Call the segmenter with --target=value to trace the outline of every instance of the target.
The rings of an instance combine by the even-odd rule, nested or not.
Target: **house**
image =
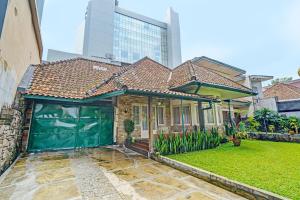
[[[300,117],[300,88],[294,85],[295,82],[292,82],[292,84],[288,83],[278,83],[272,86],[267,88],[264,92],[264,95],[263,104],[260,105],[261,108],[267,108],[280,113],[280,114],[284,114],[288,116],[293,116]]]
[[[240,84],[209,69],[188,61],[180,65],[174,69],[170,69],[146,57],[131,65],[120,66],[82,58],[78,58],[31,66],[32,70],[26,77],[30,77],[23,93],[26,100],[32,104],[32,113],[27,149],[29,151],[39,151],[80,147],[90,147],[113,144],[124,144],[127,137],[123,123],[125,119],[132,119],[136,125],[133,135],[137,140],[143,140],[147,151],[152,151],[154,138],[161,132],[166,133],[180,133],[190,131],[194,129],[209,129],[213,127],[223,127],[223,118],[222,111],[227,110],[231,114],[230,100],[233,99],[255,95],[252,90]],[[230,103],[223,103],[225,99]]]
[[[40,64],[43,50],[36,4],[35,0],[22,1],[16,0],[1,0],[0,5],[0,97],[0,111],[3,105],[11,106],[14,100],[17,87],[23,76],[27,68],[31,64]]]

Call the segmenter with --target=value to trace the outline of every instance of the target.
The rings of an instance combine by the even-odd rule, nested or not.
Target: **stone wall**
[[[139,96],[133,96],[126,95],[118,97],[117,102],[117,107],[118,111],[115,117],[117,128],[116,139],[118,144],[122,144],[126,140],[127,134],[124,129],[124,125],[123,123],[125,119],[132,119],[132,106],[135,104],[139,104],[148,105],[148,101],[147,97]],[[170,124],[171,124],[170,107],[170,101],[165,99],[159,99],[153,98],[152,104],[153,106],[157,105],[158,101],[163,105],[165,106],[165,125],[160,126],[159,124],[158,128],[158,132],[162,131],[167,132],[169,132]],[[141,137],[141,125],[136,125],[135,128],[134,133],[133,131],[132,136],[138,139],[142,138]]]
[[[261,133],[251,132],[248,134],[250,138],[259,140],[263,140],[279,142],[289,142],[300,143],[300,134],[296,134],[292,135],[287,133],[283,134],[279,133]]]
[[[20,99],[18,95],[17,100],[18,98],[18,103],[11,107],[2,107],[0,115],[0,175],[9,167],[18,155],[21,149],[21,142],[23,126],[23,111],[24,103],[23,99]]]

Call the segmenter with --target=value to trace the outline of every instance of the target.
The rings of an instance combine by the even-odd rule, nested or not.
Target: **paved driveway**
[[[50,199],[61,200],[68,199],[72,200],[83,199],[110,199],[114,200],[123,199],[149,199],[153,200],[158,199],[191,199],[203,199],[207,200],[216,199],[229,200],[244,199],[236,195],[203,181],[169,167],[131,152],[124,153],[120,150],[105,148],[89,149],[75,152],[70,151],[30,155],[19,159],[14,166],[4,178],[0,179],[0,199],[26,199]]]

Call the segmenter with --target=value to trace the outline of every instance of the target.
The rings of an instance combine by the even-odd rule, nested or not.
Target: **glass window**
[[[184,124],[191,124],[191,111],[190,106],[183,106],[183,110],[184,120]]]
[[[139,125],[140,123],[140,109],[139,108],[141,107],[137,106],[133,106],[133,112],[132,110],[133,118],[132,119],[135,124],[135,125]]]
[[[157,110],[158,124],[161,125],[165,124],[164,113],[164,107],[158,107]]]
[[[151,24],[117,13],[115,13],[114,26],[114,36],[113,53],[116,60],[124,62],[132,63],[138,60],[143,57],[147,56],[159,62],[164,65],[167,65],[168,56],[167,49],[167,30],[168,29]]]
[[[207,123],[211,123],[211,124],[215,123],[214,112],[213,108],[211,109],[206,110],[206,113]]]
[[[121,57],[126,59],[127,57],[128,59],[128,52],[126,51],[121,51]]]
[[[173,107],[173,110],[172,108],[173,114],[172,112],[173,116],[173,123],[176,124],[181,124],[181,120],[180,117],[181,119],[180,114],[180,107]]]

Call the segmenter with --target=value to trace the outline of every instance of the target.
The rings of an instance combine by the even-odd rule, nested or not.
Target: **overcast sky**
[[[179,13],[181,30],[181,40],[183,61],[191,58],[204,55],[246,70],[248,74],[263,75],[272,75],[276,77],[290,76],[297,78],[297,71],[300,66],[300,1],[294,0],[225,0],[123,0],[119,0],[119,6],[126,9],[140,13],[158,20],[164,20],[167,8],[170,6]],[[47,49],[55,49],[70,52],[79,53],[82,42],[83,32],[81,31],[84,25],[84,17],[88,0],[46,0],[44,10],[42,24],[42,34],[44,45],[44,57],[46,59]]]

